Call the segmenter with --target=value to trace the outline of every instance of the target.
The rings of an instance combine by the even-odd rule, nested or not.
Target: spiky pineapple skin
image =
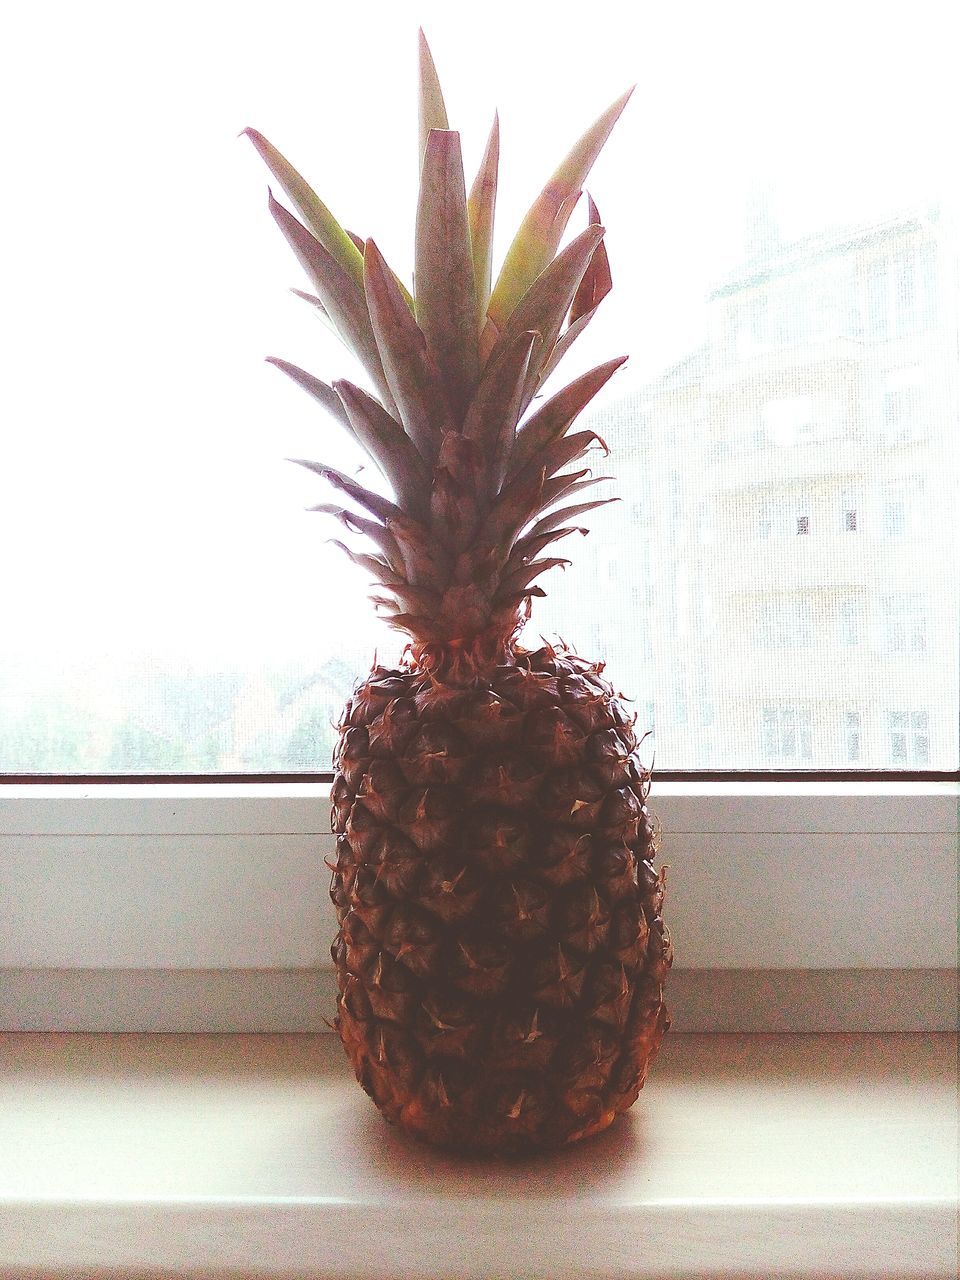
[[[338,981],[336,1026],[359,1081],[388,1120],[421,1140],[455,1151],[515,1156],[576,1141],[606,1128],[635,1101],[669,1023],[662,988],[673,954],[662,918],[663,874],[653,870],[654,832],[645,803],[650,778],[639,765],[631,721],[595,664],[548,647],[497,667],[488,681],[450,685],[422,669],[373,670],[344,708],[332,796],[332,827],[338,842],[331,889],[340,928],[331,949]]]

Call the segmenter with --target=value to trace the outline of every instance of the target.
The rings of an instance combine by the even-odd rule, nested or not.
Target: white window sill
[[[413,1146],[387,1127],[353,1081],[334,1036],[11,1035],[0,1040],[0,1276],[242,1276],[245,1280],[314,1277],[330,1280],[488,1280],[499,1278],[639,1280],[813,1280],[954,1280],[957,1255],[956,1037],[947,1035],[670,1035],[640,1101],[612,1131],[575,1149],[526,1165],[470,1163]]]

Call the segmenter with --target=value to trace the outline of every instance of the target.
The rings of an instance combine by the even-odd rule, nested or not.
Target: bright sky
[[[400,274],[410,274],[415,193],[416,29],[422,23],[433,46],[453,126],[461,128],[470,182],[496,106],[502,123],[500,251],[546,176],[581,130],[631,82],[639,85],[589,183],[607,226],[616,287],[568,370],[627,350],[633,359],[618,386],[643,381],[686,353],[701,335],[703,293],[739,258],[745,200],[758,188],[768,189],[787,237],[935,199],[955,179],[957,98],[951,7],[943,3],[712,4],[504,3],[236,3],[172,0],[157,5],[53,2],[8,10],[0,59],[0,103],[5,121],[0,311],[2,337],[0,519],[8,616],[0,634],[0,663],[18,655],[154,651],[212,661],[273,654],[323,656],[368,630],[364,576],[324,545],[325,523],[302,508],[325,497],[320,482],[283,462],[289,454],[349,462],[332,423],[261,358],[281,354],[327,378],[358,375],[354,365],[287,288],[305,283],[265,210],[265,171],[239,130],[255,124],[301,168],[345,224],[377,241]]]

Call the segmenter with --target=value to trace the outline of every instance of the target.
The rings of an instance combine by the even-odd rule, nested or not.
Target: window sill
[[[607,1134],[558,1155],[521,1165],[470,1163],[417,1148],[386,1127],[354,1082],[333,1036],[141,1036],[7,1035],[0,1038],[0,1276],[241,1275],[247,1280],[314,1277],[332,1280],[529,1277],[545,1280],[590,1276],[613,1280],[772,1280],[776,1277],[872,1280],[955,1277],[957,1196],[956,1037],[947,1035],[705,1036],[672,1034],[637,1106]]]

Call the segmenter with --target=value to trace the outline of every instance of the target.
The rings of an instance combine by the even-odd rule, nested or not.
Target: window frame
[[[336,925],[326,899],[327,873],[322,861],[336,852],[327,824],[328,775],[184,776],[163,778],[0,781],[0,855],[7,849],[21,868],[33,856],[65,869],[64,886],[40,892],[46,905],[29,918],[38,955],[27,964],[0,960],[0,1030],[281,1031],[323,1030],[333,1011],[333,975],[324,954]],[[674,869],[669,922],[683,938],[671,983],[682,1030],[940,1030],[952,1027],[957,944],[945,900],[956,893],[960,771],[808,771],[656,772],[650,802],[665,831],[661,861]],[[131,905],[107,878],[105,891],[83,884],[79,921],[71,904],[70,858],[79,849],[91,869],[109,864],[129,878],[143,857],[152,900]],[[903,883],[922,884],[928,907],[911,902],[911,912],[938,916],[919,945],[926,961],[914,964],[912,946],[879,928]],[[104,922],[133,910],[167,938],[167,954],[140,960],[128,928],[126,950],[95,942]],[[825,874],[839,876],[820,938],[827,951],[812,950],[800,921],[823,913],[819,885]],[[702,927],[704,904],[715,891],[726,892],[736,917],[736,928]],[[93,952],[53,962],[66,935],[92,938]],[[179,865],[169,893],[153,871],[165,861]],[[238,906],[232,885],[238,880],[261,885]],[[13,883],[0,897],[15,904],[19,896]],[[771,928],[785,908],[795,922]],[[219,928],[226,941],[206,942]],[[0,887],[8,861],[0,856]]]

